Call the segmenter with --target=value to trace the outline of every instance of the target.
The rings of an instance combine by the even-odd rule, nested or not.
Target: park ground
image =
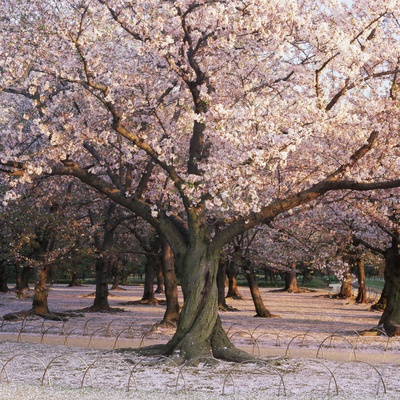
[[[34,318],[12,321],[0,321],[0,399],[71,399],[90,400],[107,398],[118,399],[268,399],[283,398],[292,399],[396,399],[400,398],[400,339],[359,334],[379,324],[380,313],[369,311],[370,304],[356,304],[350,300],[331,299],[325,290],[302,293],[287,293],[268,288],[261,288],[264,302],[275,317],[266,319],[256,318],[248,288],[240,288],[245,300],[228,299],[228,303],[239,311],[221,313],[223,324],[231,339],[237,346],[254,354],[261,360],[257,363],[236,364],[223,362],[211,363],[206,358],[195,365],[177,366],[170,360],[142,358],[134,355],[127,349],[168,341],[174,330],[154,327],[162,318],[165,306],[130,304],[141,297],[143,288],[139,286],[126,286],[124,291],[111,291],[110,305],[119,311],[108,313],[79,313],[65,321],[50,321]],[[65,285],[52,285],[49,294],[49,305],[52,311],[63,312],[82,309],[91,305],[93,300],[94,285],[70,288]],[[18,298],[11,292],[0,296],[0,315],[31,308],[31,297]]]

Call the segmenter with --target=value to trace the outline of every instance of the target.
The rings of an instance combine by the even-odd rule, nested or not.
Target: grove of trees
[[[398,0],[379,2],[243,0],[138,0],[3,0],[0,5],[0,117],[3,208],[22,197],[30,185],[46,179],[47,194],[58,193],[60,182],[79,182],[102,196],[102,210],[120,209],[145,221],[172,251],[185,300],[174,335],[167,344],[147,351],[178,355],[182,361],[212,354],[216,358],[238,361],[252,358],[232,345],[222,327],[218,312],[217,276],[222,252],[233,240],[259,226],[271,227],[292,219],[301,231],[315,206],[318,220],[331,224],[331,234],[336,229],[332,220],[334,213],[340,221],[354,220],[355,235],[364,229],[356,224],[363,221],[358,210],[365,204],[388,225],[383,229],[391,240],[384,248],[390,285],[387,310],[381,324],[392,334],[400,334],[399,178],[400,164],[399,66],[400,4]],[[98,246],[105,246],[114,226],[110,224]],[[359,238],[356,245],[368,243],[368,238]]]

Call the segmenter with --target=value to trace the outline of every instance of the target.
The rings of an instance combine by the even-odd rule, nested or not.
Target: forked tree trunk
[[[179,356],[176,362],[203,357],[213,357],[233,361],[240,361],[254,359],[253,356],[238,349],[231,343],[222,326],[218,313],[218,294],[216,281],[220,252],[211,252],[200,239],[198,243],[193,243],[185,254],[176,259],[181,275],[181,284],[184,296],[184,305],[181,312],[176,332],[172,338],[163,348],[163,354],[175,354]]]
[[[176,325],[179,319],[180,308],[178,298],[178,291],[177,280],[175,272],[175,261],[173,253],[171,248],[166,240],[162,239],[162,268],[164,279],[165,286],[166,306],[166,310],[161,324],[170,325]]]
[[[389,336],[400,336],[400,260],[399,247],[397,242],[393,240],[392,245],[385,253],[385,284],[387,292],[387,304],[380,320],[379,324]]]
[[[37,271],[37,280],[35,285],[33,298],[32,305],[32,313],[35,315],[49,315],[50,313],[48,306],[48,289],[46,284],[47,276],[49,272],[49,265],[43,267],[39,267]]]
[[[365,277],[365,269],[364,260],[361,258],[357,258],[356,262],[357,264],[357,269],[358,289],[358,293],[356,298],[356,302],[359,303],[367,303],[367,295]]]
[[[250,271],[246,271],[246,276],[247,280],[250,290],[253,301],[255,307],[256,313],[255,317],[263,317],[267,318],[273,316],[265,306],[260,293],[255,274]]]

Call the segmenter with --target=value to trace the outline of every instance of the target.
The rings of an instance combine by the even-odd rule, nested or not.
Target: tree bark
[[[166,306],[166,311],[162,320],[161,325],[177,325],[179,318],[180,308],[178,298],[178,291],[177,280],[175,272],[175,261],[173,253],[171,248],[166,240],[162,238],[162,268],[164,279],[165,286]]]
[[[359,303],[367,303],[367,295],[365,277],[365,269],[364,260],[361,258],[357,258],[356,262],[357,268],[358,289],[358,293],[356,298],[356,302]]]
[[[247,280],[249,286],[253,301],[255,307],[256,313],[255,317],[262,317],[267,318],[273,316],[265,306],[260,293],[255,274],[248,270],[244,272],[246,272],[246,276]]]
[[[228,291],[226,297],[241,300],[243,300],[243,296],[240,293],[238,289],[236,274],[232,263],[230,263],[229,262],[227,270],[226,268],[226,273],[228,277],[229,286],[228,287]]]
[[[78,273],[77,271],[73,271],[71,275],[71,280],[69,285],[67,286],[72,287],[77,287],[82,286],[79,281],[78,278]]]
[[[218,309],[220,310],[224,310],[224,311],[228,309],[228,306],[225,299],[225,289],[226,267],[226,262],[225,262],[221,260],[219,262],[219,266],[217,276],[218,299]]]
[[[46,283],[47,277],[50,269],[49,265],[45,265],[47,266],[37,268],[37,280],[35,285],[33,298],[32,305],[32,313],[35,315],[49,315],[50,313],[48,306],[48,289]]]
[[[95,297],[93,306],[88,309],[93,312],[100,311],[109,311],[110,309],[108,298],[109,291],[108,286],[109,264],[107,260],[101,257],[99,257],[96,261],[95,267],[96,285]]]
[[[163,270],[162,265],[162,261],[156,263],[156,275],[157,287],[155,291],[155,293],[160,294],[164,293],[165,288]]]
[[[143,294],[142,299],[139,301],[144,304],[145,303],[157,304],[158,302],[155,296],[154,287],[155,269],[156,257],[148,256],[145,267],[145,276]]]
[[[284,290],[291,293],[296,293],[300,292],[300,290],[298,286],[297,275],[296,266],[296,262],[291,262],[289,266],[291,269],[290,271],[286,271],[285,274],[285,286]]]
[[[351,275],[348,271],[348,273],[345,273],[341,286],[340,291],[337,295],[337,297],[346,299],[352,297],[352,280]]]
[[[400,336],[400,260],[399,247],[397,241],[393,240],[392,245],[385,253],[385,285],[387,293],[387,305],[381,317],[379,324],[389,336]]]
[[[27,266],[21,268],[17,266],[15,267],[16,277],[16,285],[15,289],[17,292],[21,292],[24,290],[28,290],[29,288],[29,278],[32,272],[32,268]]]
[[[381,293],[380,297],[377,303],[373,304],[370,309],[373,310],[375,310],[383,312],[385,309],[387,305],[387,301],[388,297],[386,281],[385,283]]]
[[[7,274],[7,267],[5,263],[6,262],[0,262],[0,292],[7,293],[9,290],[7,282],[8,277]]]
[[[110,290],[123,290],[120,286],[121,279],[122,273],[121,275],[122,261],[120,258],[117,258],[113,264],[112,269],[113,281],[112,286]]]
[[[145,275],[144,290],[142,298],[140,302],[144,304],[158,304],[158,301],[155,296],[154,285],[154,279],[156,275],[157,264],[161,263],[160,262],[160,257],[155,254],[159,253],[160,245],[160,240],[158,237],[154,237],[151,242],[150,247],[150,251],[152,254],[148,255],[147,258],[145,268]]]
[[[183,362],[189,359],[198,359],[212,356],[230,361],[254,360],[253,356],[236,348],[230,341],[222,327],[218,312],[218,293],[216,280],[220,253],[211,251],[202,243],[196,243],[186,252],[178,257],[175,255],[178,267],[181,272],[181,284],[184,297],[184,305],[181,312],[176,332],[172,338],[163,348],[163,355],[176,355],[176,362]],[[161,347],[157,346],[153,351],[159,351]]]

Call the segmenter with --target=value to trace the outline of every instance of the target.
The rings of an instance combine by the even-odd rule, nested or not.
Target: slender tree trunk
[[[49,315],[50,313],[48,306],[48,289],[46,283],[47,277],[50,269],[48,265],[44,267],[39,267],[37,271],[37,280],[35,285],[32,306],[32,313],[36,315]]]
[[[246,271],[246,275],[247,281],[249,286],[253,301],[255,307],[256,313],[255,317],[265,317],[267,318],[273,316],[265,306],[260,293],[255,274],[250,271]]]
[[[160,294],[164,293],[165,288],[164,285],[164,277],[163,273],[162,262],[157,262],[156,265],[156,273],[157,287],[155,291],[155,293]]]
[[[165,239],[162,239],[162,268],[164,279],[165,285],[166,307],[166,311],[163,318],[161,324],[170,325],[176,325],[179,319],[180,308],[178,298],[178,291],[177,280],[175,272],[175,261],[173,253],[171,248]]]
[[[4,292],[3,293],[10,291],[9,290],[7,283],[8,276],[7,275],[7,267],[5,263],[6,262],[1,262],[0,265],[0,292]]]
[[[26,266],[22,268],[18,267],[15,267],[16,275],[16,285],[15,289],[17,292],[21,292],[25,290],[29,289],[29,278],[31,274],[33,268],[29,267]]]
[[[145,267],[145,274],[144,291],[143,296],[140,302],[144,303],[159,304],[155,296],[154,287],[154,279],[156,275],[157,266],[161,261],[158,255],[160,248],[160,239],[158,236],[153,238],[150,244],[150,252],[154,254],[148,255]]]
[[[67,286],[72,287],[76,287],[83,286],[80,283],[78,279],[78,273],[76,270],[72,272],[71,276],[71,280],[69,285]]]
[[[393,240],[392,245],[385,253],[385,284],[387,292],[387,305],[381,317],[379,324],[389,336],[400,336],[400,260],[399,247],[397,242]]]
[[[229,286],[228,287],[228,291],[226,297],[241,300],[243,300],[243,296],[239,292],[237,283],[236,274],[233,267],[232,263],[228,263],[228,268],[226,268],[226,273],[228,277]]]
[[[356,302],[359,303],[367,303],[367,295],[365,277],[365,269],[364,260],[361,258],[357,258],[356,263],[357,263],[357,267],[358,289],[358,294],[356,298]]]

